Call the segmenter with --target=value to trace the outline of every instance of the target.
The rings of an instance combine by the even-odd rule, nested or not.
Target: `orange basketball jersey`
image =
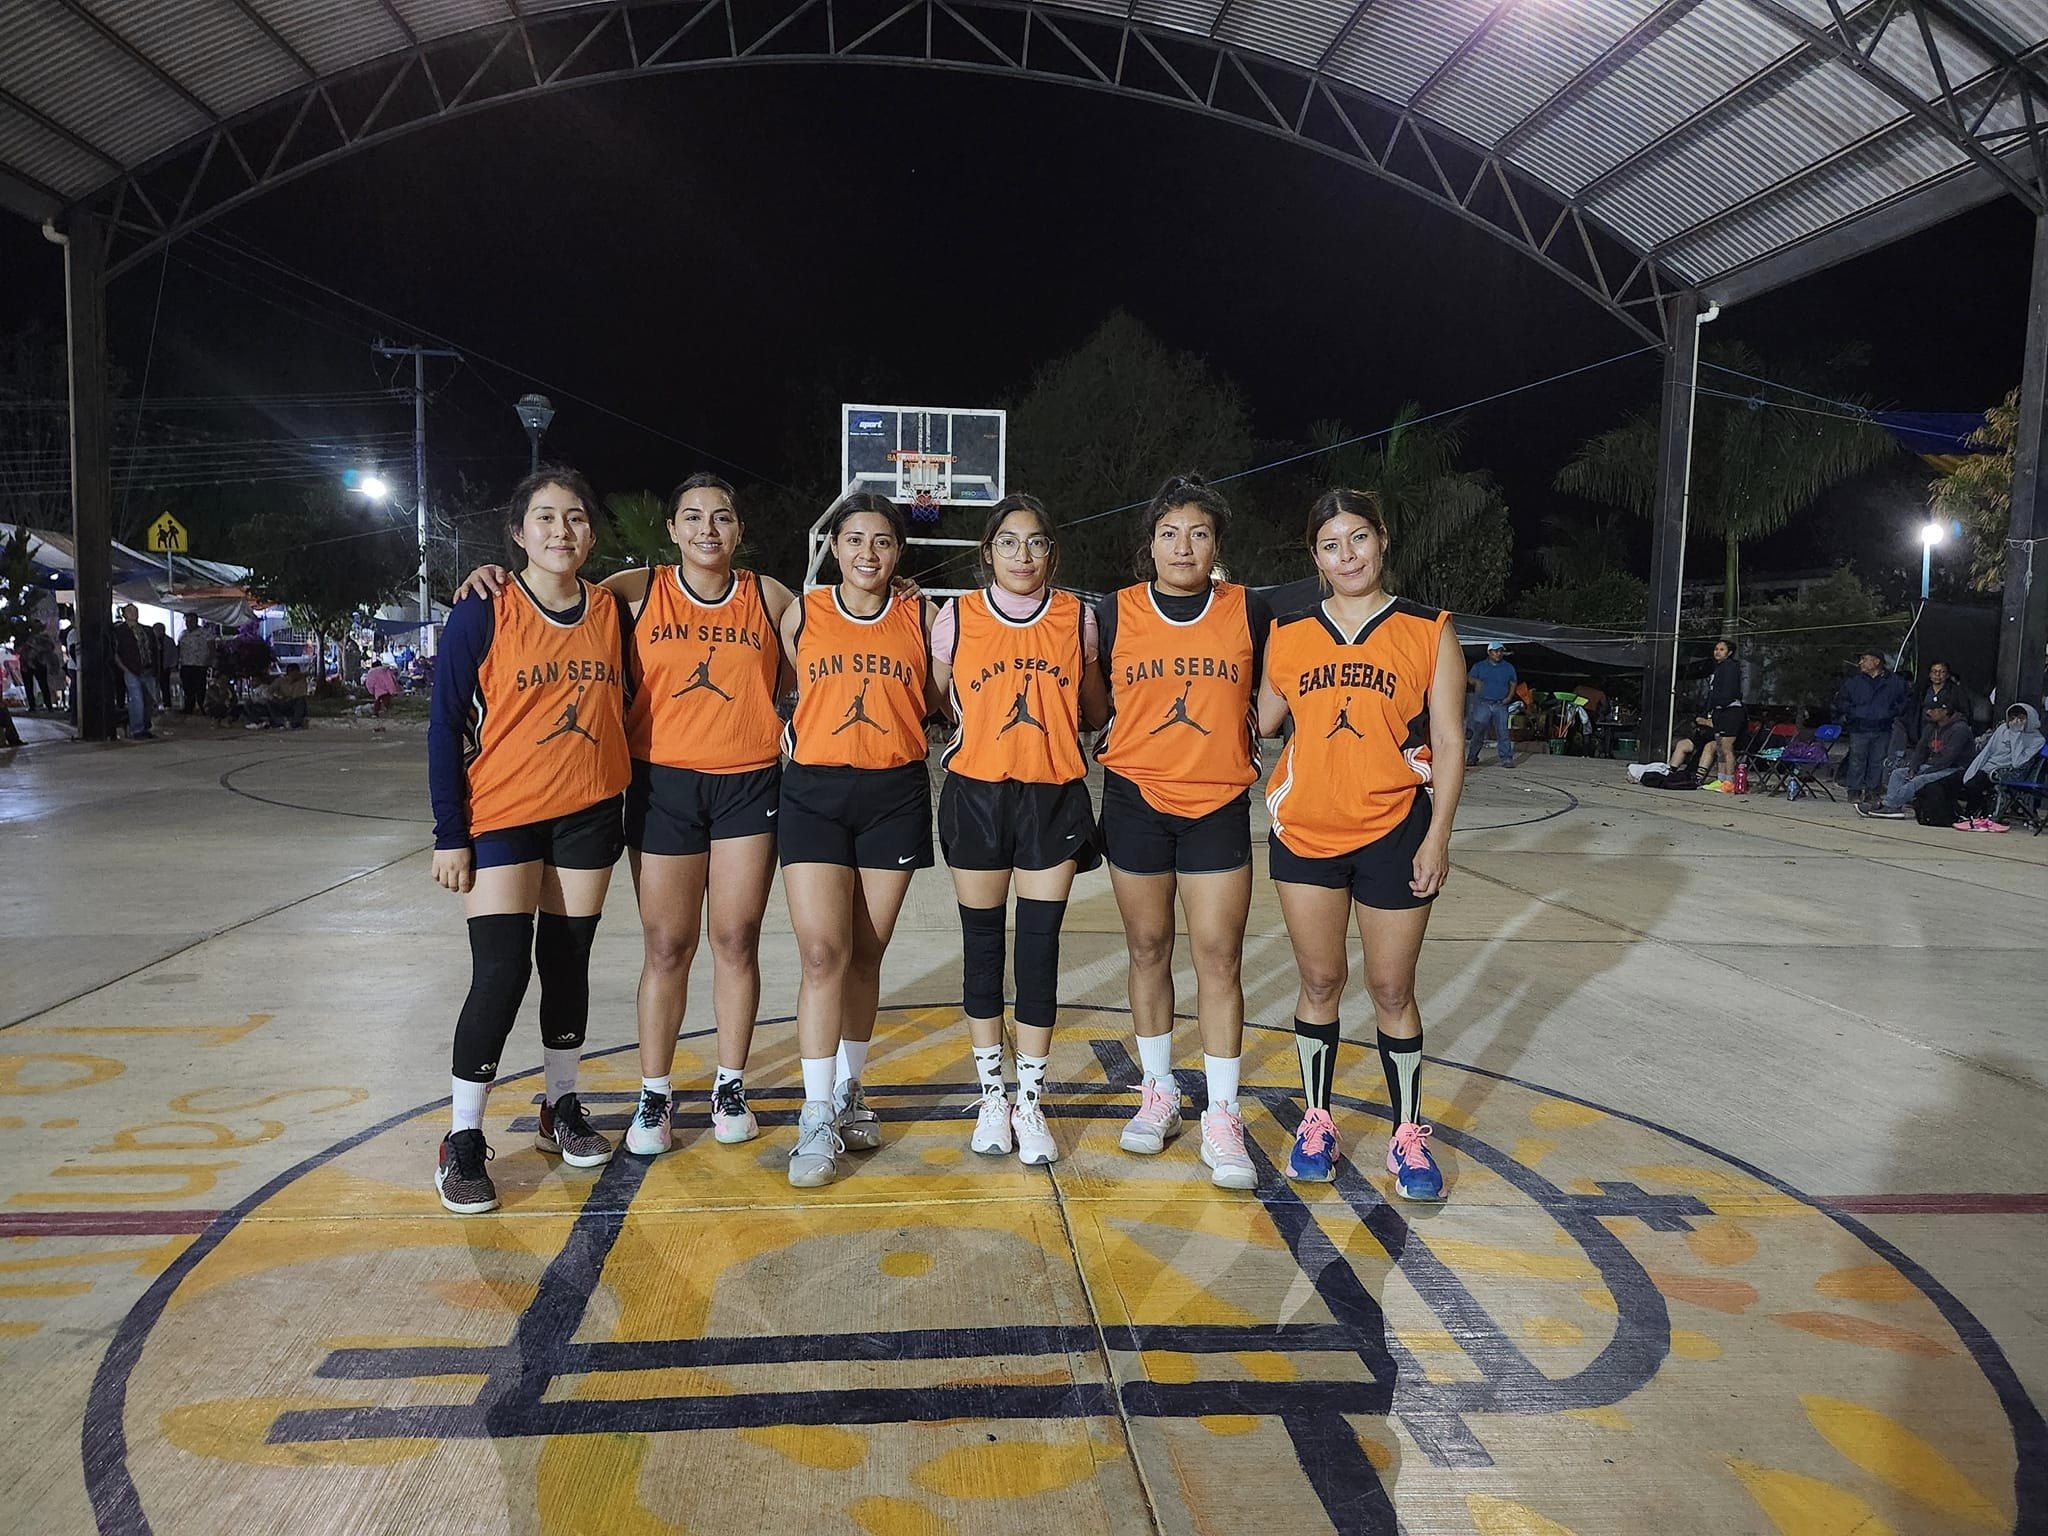
[[[547,614],[516,579],[493,600],[492,638],[479,666],[466,765],[471,835],[571,814],[623,791],[631,775],[624,722],[621,606],[610,592],[583,581],[584,612],[576,622],[565,624]]]
[[[863,619],[845,610],[836,587],[815,589],[804,595],[794,651],[800,698],[784,739],[784,749],[793,760],[806,765],[887,769],[925,760],[927,750],[924,720],[929,659],[921,599],[897,595],[873,618]]]
[[[1082,604],[1073,594],[1053,589],[1030,619],[1012,620],[995,608],[984,592],[967,593],[955,600],[956,640],[953,661],[953,697],[960,724],[942,759],[948,770],[976,780],[1066,783],[1085,777],[1086,768],[1079,745],[1079,691],[1084,654]]]
[[[1244,588],[1227,582],[1213,586],[1200,616],[1180,623],[1160,612],[1149,582],[1122,589],[1117,595],[1115,635],[1107,667],[1116,712],[1096,749],[1099,762],[1136,785],[1148,804],[1167,815],[1201,817],[1238,798],[1257,777],[1258,759],[1253,723],[1253,646]]]
[[[1266,677],[1289,705],[1295,727],[1268,786],[1267,801],[1274,831],[1292,853],[1311,858],[1337,857],[1369,844],[1399,826],[1431,779],[1428,696],[1447,613],[1397,598],[1354,637],[1344,636],[1319,605],[1276,622],[1265,650]]]
[[[698,600],[684,585],[678,566],[657,566],[651,570],[647,597],[631,633],[636,688],[626,723],[632,757],[665,766],[711,773],[735,773],[767,768],[777,760],[781,723],[775,707],[775,688],[780,660],[779,640],[764,608],[758,576],[737,570],[725,595],[715,603]]]

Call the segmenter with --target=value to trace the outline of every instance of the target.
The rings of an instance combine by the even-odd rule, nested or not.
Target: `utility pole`
[[[415,413],[414,435],[415,487],[417,502],[417,532],[420,549],[418,580],[418,607],[420,622],[420,650],[427,655],[435,651],[428,569],[428,517],[425,474],[426,392],[424,377],[424,360],[430,356],[460,361],[460,354],[452,350],[390,344],[380,340],[373,344],[373,351],[384,357],[410,357],[414,364],[413,390]]]

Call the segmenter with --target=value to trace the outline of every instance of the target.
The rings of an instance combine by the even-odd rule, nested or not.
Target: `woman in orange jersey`
[[[627,1151],[647,1157],[670,1150],[672,1101],[670,1072],[708,899],[718,1053],[711,1108],[713,1136],[722,1143],[746,1142],[759,1134],[742,1081],[760,995],[759,932],[773,876],[781,723],[774,707],[783,663],[777,628],[795,598],[779,581],[733,568],[743,529],[731,486],[716,475],[698,472],[671,492],[667,528],[679,551],[679,563],[619,572],[604,583],[628,603],[630,656],[636,690],[626,723],[633,762],[623,821],[643,927],[644,955],[637,1000],[642,1095],[626,1133]],[[505,573],[489,566],[473,574],[471,584],[494,591]]]
[[[854,492],[836,506],[826,528],[841,580],[809,592],[785,615],[781,635],[798,677],[798,702],[786,734],[778,836],[784,883],[802,967],[797,1009],[797,1031],[805,1098],[787,1174],[792,1185],[814,1188],[836,1178],[839,1152],[879,1146],[879,1118],[867,1105],[860,1081],[875,1026],[882,960],[914,872],[933,863],[925,725],[930,710],[929,615],[922,597],[892,584],[907,538],[902,512],[884,495]]]
[[[1329,1110],[1339,1032],[1338,1009],[1348,977],[1347,934],[1355,912],[1394,1123],[1385,1165],[1404,1199],[1441,1200],[1443,1180],[1426,1144],[1432,1128],[1420,1121],[1421,1020],[1414,999],[1414,977],[1431,904],[1448,874],[1448,841],[1462,785],[1465,666],[1449,615],[1384,591],[1388,535],[1378,498],[1371,492],[1333,489],[1317,499],[1308,518],[1307,539],[1326,597],[1307,610],[1278,618],[1268,642],[1257,717],[1261,735],[1274,735],[1290,716],[1294,730],[1269,783],[1270,866],[1300,976],[1295,1028],[1307,1105],[1287,1170],[1291,1179],[1333,1180],[1339,1148]]]
[[[1105,600],[1100,611],[1101,647],[1113,713],[1095,752],[1104,770],[1100,832],[1131,955],[1128,986],[1142,1072],[1140,1108],[1119,1137],[1125,1151],[1157,1155],[1181,1129],[1180,1093],[1172,1073],[1174,901],[1177,892],[1187,920],[1194,961],[1208,1105],[1201,1119],[1200,1158],[1217,1186],[1250,1190],[1256,1183],[1237,1102],[1243,1027],[1241,959],[1251,891],[1250,787],[1259,772],[1252,716],[1257,674],[1270,617],[1257,594],[1212,577],[1230,508],[1221,494],[1197,478],[1177,476],[1164,485],[1141,514],[1137,566],[1144,579]]]
[[[530,476],[515,490],[506,529],[527,563],[496,598],[458,600],[444,629],[428,737],[430,786],[436,825],[433,875],[444,888],[464,894],[473,967],[472,982],[453,1034],[452,1129],[440,1146],[435,1184],[445,1208],[465,1215],[498,1205],[482,1126],[486,1097],[533,969],[539,976],[546,1084],[535,1145],[580,1168],[609,1162],[613,1146],[590,1125],[575,1088],[588,1015],[590,950],[621,841],[621,796],[630,772],[625,730],[624,614],[614,596],[578,576],[594,544],[594,495],[575,471],[549,467]]]
[[[1059,932],[1073,878],[1100,863],[1078,732],[1107,718],[1106,692],[1097,665],[1096,616],[1074,595],[1054,589],[1058,547],[1051,519],[1036,498],[1012,493],[991,509],[980,550],[989,586],[949,603],[932,626],[932,668],[936,686],[948,695],[959,726],[943,757],[947,773],[938,808],[938,831],[953,877],[963,930],[963,997],[982,1094],[970,1147],[989,1156],[1015,1151],[1025,1164],[1050,1163],[1059,1155],[1043,1115],[1042,1096],[1056,1006]],[[1010,1106],[1002,1062],[1003,952],[1006,901],[1013,883],[1018,897],[1015,945],[1018,1102]]]

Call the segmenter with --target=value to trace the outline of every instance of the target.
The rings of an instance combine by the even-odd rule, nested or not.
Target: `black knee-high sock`
[[[1328,1111],[1333,1085],[1340,1026],[1338,1022],[1312,1023],[1296,1017],[1294,1023],[1304,1091],[1308,1108]]]
[[[452,1076],[471,1082],[491,1083],[527,987],[532,963],[533,915],[521,913],[474,916],[467,921],[473,962],[472,981],[456,1025],[452,1059]]]
[[[586,1037],[589,1006],[589,961],[599,916],[570,917],[544,912],[538,916],[534,947],[535,964],[541,987],[539,1013],[544,1047],[552,1049],[581,1048]]]
[[[1419,1122],[1419,1075],[1422,1058],[1422,1039],[1420,1035],[1410,1039],[1393,1038],[1382,1031],[1377,1034],[1377,1044],[1385,1075],[1396,1126]]]

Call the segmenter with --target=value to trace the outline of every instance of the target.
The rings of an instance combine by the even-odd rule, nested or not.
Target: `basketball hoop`
[[[936,523],[939,515],[939,501],[955,455],[909,450],[897,450],[889,453],[888,457],[898,468],[899,494],[908,500],[913,520],[922,523]]]

